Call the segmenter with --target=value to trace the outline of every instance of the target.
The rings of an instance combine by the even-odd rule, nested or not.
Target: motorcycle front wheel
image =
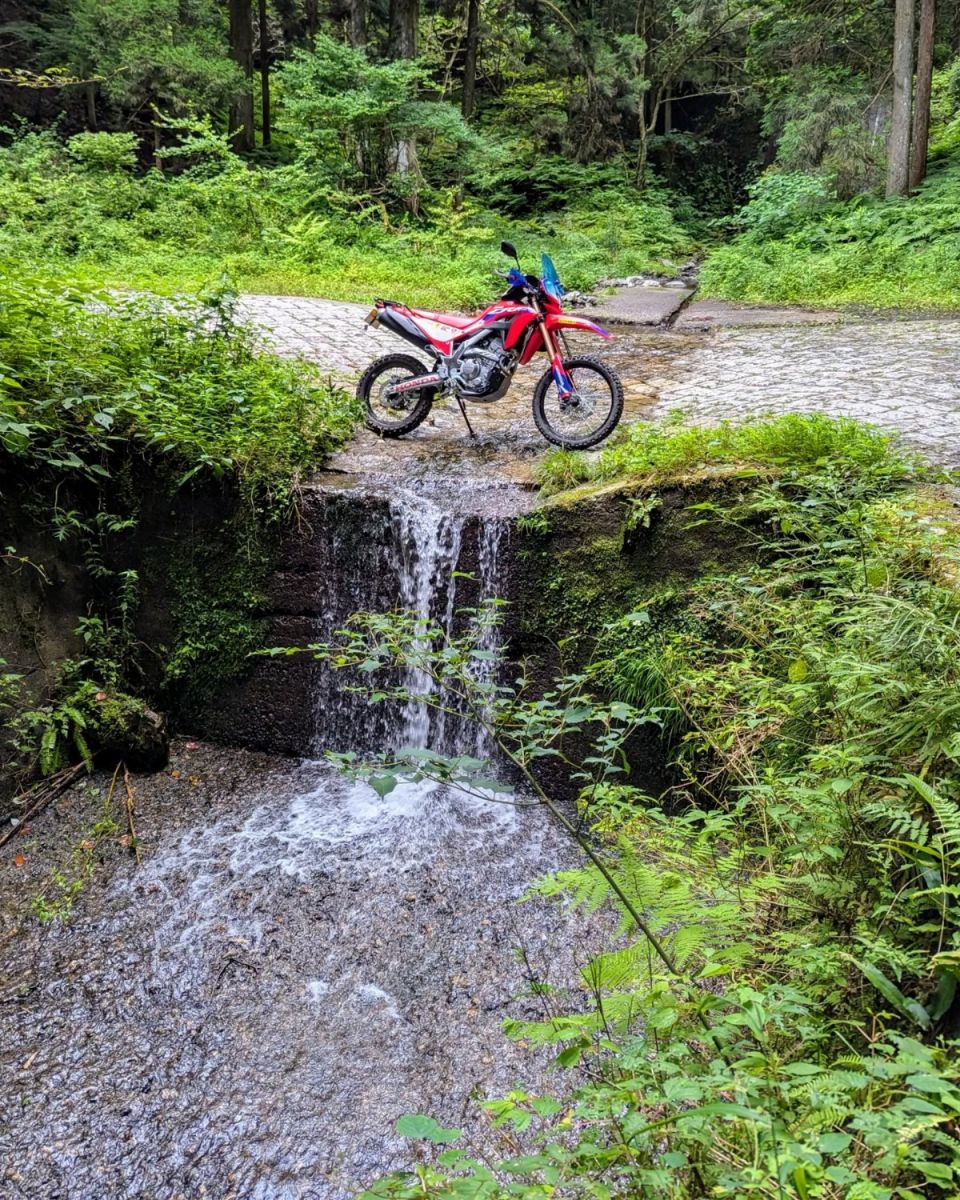
[[[563,364],[574,385],[574,393],[569,397],[560,398],[550,369],[538,381],[533,400],[533,417],[538,430],[551,443],[565,449],[583,449],[597,444],[609,436],[621,418],[624,404],[622,384],[617,374],[601,360],[591,355],[564,360]]]
[[[429,368],[412,355],[390,354],[373,361],[362,375],[357,387],[357,396],[365,406],[367,427],[383,437],[399,437],[413,430],[423,421],[430,411],[437,391],[436,385],[394,392],[395,385],[429,373]]]

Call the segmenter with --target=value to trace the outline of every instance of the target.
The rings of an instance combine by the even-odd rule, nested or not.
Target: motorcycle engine
[[[487,337],[465,348],[450,366],[449,378],[452,384],[461,395],[476,399],[493,400],[498,399],[507,391],[516,361],[516,354],[505,350],[503,334],[491,332]]]

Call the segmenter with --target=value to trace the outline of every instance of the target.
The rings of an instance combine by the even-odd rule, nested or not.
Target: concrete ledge
[[[635,287],[617,289],[615,294],[602,297],[597,304],[575,310],[579,314],[596,321],[614,321],[628,324],[652,326],[664,324],[679,311],[684,303],[693,293],[692,289],[680,288],[653,288]]]
[[[675,329],[688,331],[727,327],[760,326],[780,326],[810,324],[831,324],[850,319],[850,315],[834,310],[815,310],[784,306],[758,306],[733,303],[721,300],[705,299],[693,301],[681,312],[674,326]]]

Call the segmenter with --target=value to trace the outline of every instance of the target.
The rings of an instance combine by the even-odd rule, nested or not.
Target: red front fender
[[[547,327],[551,331],[564,328],[580,329],[594,333],[608,340],[612,339],[613,335],[598,325],[586,319],[563,313],[559,314],[549,313],[545,318]]]
[[[594,333],[608,340],[612,339],[613,335],[591,321],[563,313],[548,313],[543,316],[547,327],[552,333],[565,328],[579,329]],[[520,357],[520,364],[526,364],[544,347],[540,327],[533,329]],[[517,320],[507,340],[507,348],[510,348],[512,340],[519,340],[519,332],[515,337],[514,332],[521,324]],[[526,321],[524,327],[530,324]]]

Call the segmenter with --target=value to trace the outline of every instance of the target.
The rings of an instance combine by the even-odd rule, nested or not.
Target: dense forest
[[[703,283],[707,293],[754,300],[957,306],[960,8],[943,0],[867,0],[863,2],[687,0],[675,4],[525,0],[519,4],[348,0],[327,5],[310,0],[122,0],[107,7],[92,0],[7,1],[0,8],[0,102],[5,112],[0,159],[0,247],[5,257],[111,282],[199,286],[226,269],[246,288],[360,298],[377,289],[468,305],[488,296],[491,248],[506,231],[529,250],[545,245],[561,257],[567,278],[580,287],[641,270],[669,275],[693,256],[707,259]]]

